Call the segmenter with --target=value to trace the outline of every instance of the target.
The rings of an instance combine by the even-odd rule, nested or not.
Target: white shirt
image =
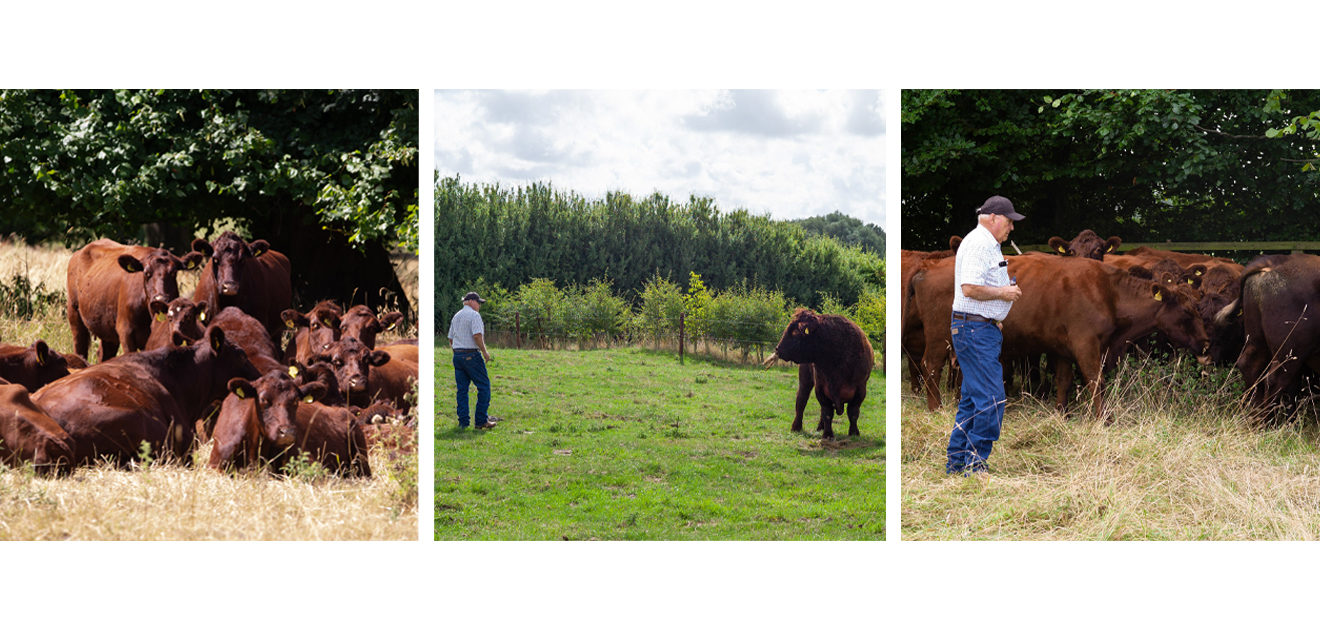
[[[962,285],[967,284],[994,287],[1009,286],[1010,280],[1000,244],[986,227],[979,225],[964,237],[957,251],[955,263],[955,288],[953,304],[953,311],[978,315],[1002,321],[1008,314],[1013,303],[1003,300],[978,300],[963,295]]]
[[[479,349],[474,339],[474,334],[484,334],[484,324],[478,312],[469,306],[465,306],[453,316],[448,334],[448,338],[452,341],[452,349],[466,349],[475,350]]]

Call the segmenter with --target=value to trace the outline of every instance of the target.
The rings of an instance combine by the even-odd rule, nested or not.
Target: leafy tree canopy
[[[885,251],[885,235],[883,229],[873,224],[865,223],[858,219],[836,211],[826,215],[806,218],[792,221],[810,233],[829,236],[847,245],[853,245],[882,256]]]

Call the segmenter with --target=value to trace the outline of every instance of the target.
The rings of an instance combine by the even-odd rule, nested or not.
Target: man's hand
[[[1001,296],[999,299],[1011,302],[1018,300],[1022,295],[1021,289],[1016,285],[1008,285],[1010,286],[1001,287]]]
[[[485,363],[489,363],[493,360],[492,359],[491,355],[487,352],[483,350],[483,355]]]

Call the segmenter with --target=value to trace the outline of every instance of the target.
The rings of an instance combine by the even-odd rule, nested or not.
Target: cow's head
[[[775,355],[782,359],[796,363],[811,363],[821,356],[822,345],[821,338],[825,327],[823,317],[805,308],[799,308],[792,317],[775,349]]]
[[[295,421],[298,402],[310,402],[320,395],[324,386],[316,382],[301,386],[285,371],[273,371],[254,381],[242,378],[231,378],[227,384],[230,394],[241,399],[249,399],[254,403],[260,427],[261,437],[279,447],[288,447],[294,443],[297,431]]]
[[[153,336],[159,328],[168,328],[170,344],[177,346],[188,346],[200,340],[204,332],[207,316],[207,305],[205,301],[195,303],[189,298],[180,297],[168,302],[154,300],[148,305],[153,319],[152,328]]]
[[[1196,301],[1187,290],[1157,282],[1149,285],[1150,298],[1161,303],[1155,315],[1156,326],[1162,332],[1176,345],[1192,350],[1203,364],[1209,362],[1210,339],[1206,327],[1198,310]]]
[[[307,353],[305,358],[328,349],[329,345],[340,338],[342,309],[332,301],[322,301],[305,314],[292,309],[286,309],[280,313],[286,327],[295,332],[295,343],[299,345],[300,351]]]
[[[1113,236],[1107,239],[1102,239],[1093,231],[1089,229],[1084,229],[1070,243],[1057,236],[1051,237],[1048,241],[1049,246],[1053,252],[1065,256],[1074,256],[1099,260],[1103,260],[1104,255],[1115,253],[1122,242],[1121,237]]]
[[[397,311],[384,314],[377,317],[370,307],[363,305],[358,305],[353,307],[343,316],[341,326],[341,336],[346,337],[355,337],[361,341],[369,348],[374,348],[376,344],[376,337],[381,332],[391,330],[403,320],[403,315]]]
[[[68,364],[64,356],[52,350],[44,340],[39,339],[30,346],[23,349],[16,357],[21,365],[20,373],[22,377],[14,382],[22,385],[30,391],[34,391],[49,383],[69,375]]]
[[[343,338],[331,344],[328,349],[313,357],[312,363],[328,363],[334,371],[338,385],[348,398],[353,394],[359,394],[365,392],[371,367],[378,367],[390,361],[390,355],[384,351],[368,349],[362,342],[355,338]]]
[[[262,256],[269,251],[269,243],[262,239],[247,242],[235,233],[227,231],[210,244],[201,239],[195,239],[192,243],[193,250],[209,258],[212,280],[220,295],[232,297],[238,295],[242,288],[241,283],[242,271],[248,260]]]
[[[140,258],[129,254],[121,254],[116,261],[122,269],[131,274],[142,274],[142,280],[147,302],[158,301],[168,302],[179,296],[177,273],[181,270],[195,270],[204,262],[204,256],[198,252],[191,252],[180,258],[163,249],[156,248]]]

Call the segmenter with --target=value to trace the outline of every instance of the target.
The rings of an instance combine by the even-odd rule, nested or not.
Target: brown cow
[[[404,318],[401,312],[395,311],[377,317],[373,310],[365,305],[356,305],[351,308],[342,317],[340,327],[340,337],[356,337],[368,347],[374,349],[376,345],[376,337],[378,333],[394,329]]]
[[[34,392],[49,383],[69,375],[68,361],[62,354],[51,350],[44,340],[38,340],[29,346],[0,345],[0,378],[10,383],[22,385],[30,392]]]
[[[292,299],[291,264],[284,254],[270,249],[267,241],[259,239],[249,243],[233,232],[227,231],[211,243],[196,238],[191,247],[208,258],[193,296],[195,302],[207,301],[215,312],[230,306],[236,306],[261,322],[273,340],[281,340],[283,325],[280,312],[291,307]]]
[[[225,308],[215,315],[211,324],[225,331],[227,338],[245,352],[247,356],[259,373],[263,374],[276,370],[285,370],[285,364],[280,361],[278,346],[269,336],[261,322],[236,307]]]
[[[919,367],[924,350],[924,333],[922,329],[920,315],[914,302],[909,299],[910,291],[910,283],[913,276],[931,265],[936,264],[941,260],[953,258],[962,240],[961,236],[952,236],[949,241],[950,249],[940,251],[928,252],[901,250],[901,285],[900,289],[901,309],[901,332],[900,341],[903,352],[908,361],[912,389],[914,393],[920,392],[923,386],[920,376],[921,372]]]
[[[392,355],[380,350],[371,350],[355,338],[344,338],[333,343],[323,352],[313,357],[313,363],[327,363],[334,371],[339,388],[348,404],[366,404],[370,403],[369,376],[373,367],[380,367],[390,361]]]
[[[301,313],[292,309],[287,309],[281,312],[281,318],[288,329],[292,330],[294,334],[285,351],[285,360],[308,364],[314,355],[324,351],[332,343],[341,337],[341,323],[342,309],[332,301],[324,301],[317,303],[308,313]]]
[[[37,472],[48,474],[69,472],[74,462],[74,442],[67,432],[31,400],[29,393],[22,385],[3,383],[0,387],[0,461],[13,467],[21,462],[32,462]]]
[[[229,394],[223,401],[212,432],[213,442],[209,465],[218,471],[230,466],[241,468],[275,460],[296,444],[298,434],[296,416],[300,398],[310,403],[324,386],[314,382],[302,387],[285,370],[274,370],[254,381],[238,378],[231,379],[228,383]]]
[[[1101,261],[1106,260],[1106,255],[1114,254],[1122,243],[1122,239],[1117,236],[1112,236],[1107,239],[1103,239],[1090,229],[1084,229],[1070,242],[1056,236],[1048,238],[1048,245],[1055,252],[1064,256],[1076,256]]]
[[[874,363],[874,355],[868,338],[855,323],[840,315],[821,315],[800,307],[794,314],[773,353],[766,363],[778,358],[800,364],[811,364],[811,384],[816,390],[816,397],[821,409],[818,427],[826,439],[835,437],[832,426],[833,415],[848,412],[850,436],[860,435],[857,423],[861,406],[866,396],[866,388]],[[790,429],[795,432],[803,430],[800,409]],[[800,368],[799,399],[804,384]]]
[[[207,308],[206,302],[194,303],[190,298],[180,297],[168,302],[153,300],[149,306],[153,317],[150,335],[144,349],[151,350],[167,347],[190,345],[200,339],[204,331]]]
[[[202,256],[194,251],[180,258],[163,249],[123,245],[108,239],[100,239],[81,248],[70,258],[67,275],[67,317],[74,336],[75,353],[86,359],[92,335],[101,340],[99,360],[104,362],[117,354],[121,344],[127,353],[144,349],[150,333],[151,325],[150,301],[157,300],[168,302],[179,296],[177,274],[180,269],[195,269],[201,264]]]
[[[405,342],[399,342],[380,347],[378,350],[389,354],[389,360],[368,372],[368,392],[370,401],[385,401],[400,412],[407,412],[411,407],[408,399],[419,376],[419,349],[416,344]]]
[[[258,374],[241,349],[225,339],[224,331],[212,325],[204,334],[204,342],[185,347],[166,348],[132,354],[92,366],[45,386],[31,398],[65,429],[75,441],[75,462],[91,462],[100,457],[108,457],[122,462],[138,458],[142,443],[148,443],[152,453],[184,457],[194,444],[194,421],[205,407],[225,395],[229,379],[236,377],[255,379]]]
[[[1103,406],[1100,391],[1102,373],[1115,365],[1130,343],[1159,329],[1176,344],[1202,354],[1210,342],[1191,298],[1176,289],[1134,277],[1116,267],[1085,258],[1032,254],[1007,257],[1010,276],[1016,276],[1023,293],[1003,323],[1003,356],[1038,356],[1045,353],[1055,359],[1057,404],[1062,409],[1073,378],[1070,361],[1076,361],[1092,393],[1097,415],[1103,415]],[[954,284],[952,264],[934,266],[913,282],[927,333],[927,352],[922,366],[928,383],[936,383],[948,350]],[[928,407],[933,410],[941,405],[938,388],[927,387]]]
[[[1148,258],[1171,260],[1184,268],[1197,263],[1235,263],[1231,259],[1215,257],[1203,254],[1184,253],[1158,249],[1142,246],[1127,251],[1126,255]]]

